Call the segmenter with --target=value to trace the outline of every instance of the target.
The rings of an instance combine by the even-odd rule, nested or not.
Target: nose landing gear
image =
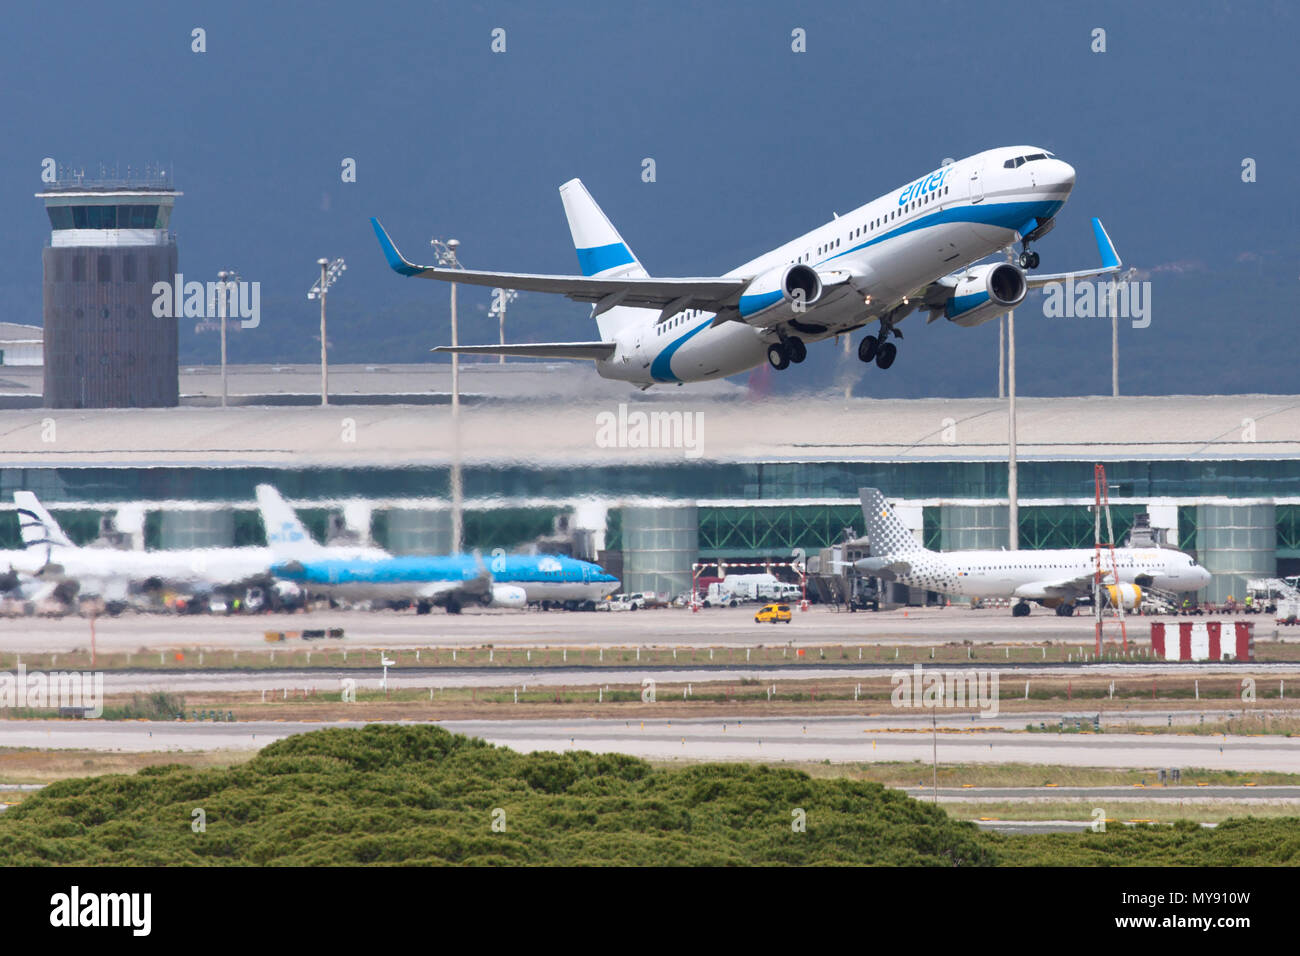
[[[1020,254],[1018,262],[1021,268],[1030,270],[1039,268],[1040,260],[1038,252],[1031,252],[1027,249]]]

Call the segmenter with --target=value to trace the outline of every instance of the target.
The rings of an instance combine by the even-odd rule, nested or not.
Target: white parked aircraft
[[[855,562],[855,567],[865,574],[936,592],[980,598],[1005,597],[1020,599],[1013,607],[1013,616],[1029,614],[1029,600],[1057,610],[1058,615],[1069,616],[1080,598],[1091,597],[1098,570],[1102,572],[1107,599],[1130,609],[1141,604],[1144,587],[1174,592],[1198,591],[1211,581],[1211,574],[1184,552],[1169,548],[1114,548],[1115,564],[1111,562],[1109,551],[1104,549],[1100,570],[1097,566],[1096,549],[1024,550],[977,550],[940,553],[923,548],[894,512],[878,489],[862,488],[860,494],[871,556]],[[1114,580],[1117,565],[1119,581]]]
[[[79,546],[73,543],[32,492],[14,491],[25,552],[11,552],[12,559],[7,561],[10,573],[20,579],[35,579],[50,586],[65,584],[62,593],[98,596],[110,604],[124,602],[133,589],[150,584],[190,592],[204,592],[269,580],[275,556],[270,547],[241,547],[194,549],[124,550],[112,548]],[[387,554],[377,548],[349,547],[323,549],[335,557],[373,557]],[[268,538],[273,538],[273,530],[267,527]]]
[[[719,277],[651,278],[577,178],[559,187],[583,276],[502,273],[415,265],[402,256],[376,218],[370,220],[389,264],[398,274],[477,285],[563,294],[573,300],[592,303],[599,341],[442,347],[433,351],[594,360],[599,375],[648,388],[654,384],[694,382],[731,376],[767,361],[778,370],[805,360],[808,344],[878,323],[880,330],[861,339],[858,358],[884,369],[894,364],[899,321],[916,309],[965,327],[983,324],[1021,303],[1029,288],[1116,272],[1122,263],[1099,220],[1092,221],[1102,267],[1079,272],[1028,276],[1040,259],[1029,247],[1050,231],[1075,182],[1075,169],[1042,148],[1021,146],[992,149],[947,165],[843,215]],[[1017,242],[1024,249],[1017,262],[975,263]]]

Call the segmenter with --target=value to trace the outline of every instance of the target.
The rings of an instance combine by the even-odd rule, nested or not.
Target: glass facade
[[[714,463],[693,462],[679,465],[649,466],[621,465],[545,469],[513,465],[498,467],[475,466],[464,469],[466,498],[572,498],[584,495],[773,501],[806,498],[857,499],[858,487],[880,487],[892,498],[997,498],[1006,496],[1006,464],[995,463],[903,462]],[[110,468],[0,468],[0,495],[25,487],[56,500],[84,502],[164,498],[237,502],[253,500],[255,484],[269,481],[290,497],[446,497],[449,486],[446,467],[312,468],[231,467],[196,469],[186,467]],[[1300,497],[1300,460],[1193,461],[1107,462],[1111,498]],[[1022,499],[1060,498],[1093,499],[1093,462],[1021,462],[1019,474]]]
[[[692,567],[698,557],[699,545],[698,511],[694,506],[676,507],[635,507],[622,509],[623,589],[628,592],[648,591],[673,596],[690,589],[692,582]]]
[[[940,550],[946,551],[983,549],[987,550],[1004,548],[1009,542],[1009,509],[1007,505],[989,506],[944,505],[940,507]]]
[[[851,528],[853,537],[861,536],[864,523],[860,506],[856,505],[820,506],[699,507],[699,554],[701,558],[786,556],[795,547],[803,547],[808,554],[842,540],[845,528]]]
[[[111,205],[88,204],[74,206],[66,205],[46,207],[53,230],[82,229],[166,229],[169,219],[170,208],[157,204],[133,204]]]
[[[167,549],[215,548],[231,547],[235,544],[234,513],[229,509],[193,510],[178,510],[162,511],[159,528],[159,547]]]
[[[669,590],[659,576],[676,583],[696,558],[786,557],[797,546],[811,553],[840,539],[846,526],[863,532],[856,489],[876,485],[894,499],[941,498],[957,502],[923,509],[924,539],[933,548],[1002,547],[1006,542],[1006,506],[962,505],[961,497],[993,499],[1006,494],[1004,463],[891,462],[687,463],[660,466],[620,465],[545,469],[517,465],[465,468],[466,547],[510,547],[548,532],[555,513],[583,494],[612,499],[606,527],[606,548],[648,555],[633,560],[627,571],[644,575],[642,589]],[[58,514],[89,516],[104,502],[180,500],[232,505],[236,525],[208,531],[151,512],[145,539],[155,547],[212,534],[238,544],[261,541],[260,523],[253,508],[255,484],[274,484],[288,499],[448,499],[448,473],[444,467],[294,468],[242,467],[184,467],[0,468],[0,497],[10,501],[14,490],[32,490]],[[1178,546],[1198,554],[1214,552],[1212,571],[1226,576],[1273,573],[1277,560],[1300,560],[1300,505],[1234,506],[1183,504],[1178,507]],[[1112,497],[1300,497],[1300,460],[1186,461],[1108,462]],[[1087,505],[1039,505],[1033,499],[1068,497],[1090,502],[1093,495],[1092,462],[1038,461],[1021,463],[1020,541],[1023,548],[1090,547],[1094,521]],[[375,511],[373,531],[378,542],[398,551],[440,551],[449,546],[449,522],[446,510]],[[555,507],[475,509],[476,498],[557,498]],[[1140,505],[1112,505],[1116,542],[1123,542]],[[662,513],[690,523],[697,540],[685,545],[687,528],[654,526],[659,518],[642,517],[629,525],[626,515]],[[0,516],[0,546],[18,547],[17,525],[11,513]],[[641,496],[670,499],[664,508],[619,507],[616,499]],[[787,504],[788,499],[841,498],[843,504]],[[748,500],[748,505],[710,505],[709,499]],[[655,532],[668,534],[671,546],[654,540]],[[1240,583],[1221,593],[1242,596]]]
[[[1226,506],[1222,505],[1198,505],[1197,509],[1196,554],[1199,562],[1212,573],[1213,579],[1202,594],[1204,600],[1220,604],[1230,596],[1244,601],[1247,578],[1270,578],[1276,575],[1278,534],[1276,512],[1273,505]]]

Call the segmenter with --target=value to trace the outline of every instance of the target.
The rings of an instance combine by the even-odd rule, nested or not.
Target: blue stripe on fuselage
[[[665,347],[654,359],[650,370],[651,376],[655,381],[664,382],[681,381],[671,370],[671,359],[681,346],[693,337],[708,328],[711,322],[703,319],[699,324],[689,330]]]
[[[1055,216],[1065,203],[1057,200],[1041,200],[1037,201],[966,205],[939,210],[912,221],[900,224],[893,229],[816,263],[818,265],[913,231],[944,224],[964,222],[977,225],[991,225],[1013,231],[1033,217],[1043,223]]]

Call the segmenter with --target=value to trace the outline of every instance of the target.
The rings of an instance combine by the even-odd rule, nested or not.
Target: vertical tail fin
[[[299,560],[320,555],[324,549],[312,539],[295,512],[272,485],[261,484],[256,487],[256,495],[265,528],[268,545],[277,561]]]
[[[912,553],[924,550],[917,542],[911,531],[897,516],[880,491],[874,488],[860,488],[859,492],[871,554],[875,556]]]
[[[645,278],[649,275],[580,180],[575,178],[562,185],[559,189],[582,274],[589,277]],[[610,341],[618,330],[645,313],[615,306],[596,317],[603,341]]]
[[[18,509],[21,537],[27,549],[50,546],[75,547],[49,512],[42,506],[34,493],[27,491],[14,491],[13,496]]]

